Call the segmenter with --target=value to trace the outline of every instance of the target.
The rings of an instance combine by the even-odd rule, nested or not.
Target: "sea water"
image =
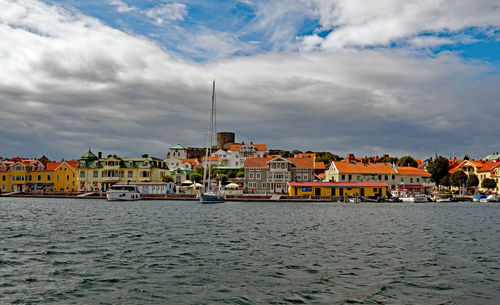
[[[2,197],[0,201],[0,303],[111,304],[318,304],[353,303],[410,304],[498,304],[500,297],[500,203],[427,203],[423,204],[379,203],[346,204],[340,203],[230,202],[205,206],[192,201],[158,201],[110,202],[92,199],[39,199]]]

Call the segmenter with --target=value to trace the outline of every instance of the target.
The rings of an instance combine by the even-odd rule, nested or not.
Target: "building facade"
[[[139,158],[123,158],[113,155],[104,158],[95,156],[90,150],[80,158],[78,168],[78,189],[81,191],[94,191],[98,190],[105,191],[112,185],[118,183],[151,182],[162,182],[164,177],[166,177],[169,173],[166,163],[163,160],[145,155]]]
[[[294,158],[272,157],[265,157],[263,158],[246,158],[244,164],[245,179],[244,180],[244,190],[251,193],[275,193],[279,194],[288,193],[288,183],[292,181],[299,181],[304,182],[313,180],[314,166],[314,158]]]

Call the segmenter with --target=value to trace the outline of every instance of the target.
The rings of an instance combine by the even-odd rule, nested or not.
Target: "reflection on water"
[[[471,203],[419,204],[384,203],[350,204],[326,203],[229,203],[214,205],[201,205],[196,202],[174,201],[108,202],[101,200],[0,198],[0,303],[115,303],[125,304],[166,303],[175,304],[212,303],[216,304],[297,303],[472,304],[495,304],[500,298],[499,284],[500,266],[500,204]]]

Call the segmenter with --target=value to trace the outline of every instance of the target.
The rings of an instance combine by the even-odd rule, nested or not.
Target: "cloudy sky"
[[[398,156],[410,154],[421,159],[436,154],[480,157],[500,150],[500,3],[496,0],[417,0],[407,1],[391,0],[363,1],[341,0],[188,0],[182,1],[138,0],[0,0],[0,157],[37,157],[45,154],[54,159],[79,158],[91,145],[93,151],[133,157],[145,153],[161,157],[180,139],[185,146],[205,146],[212,79],[217,83],[217,130],[235,132],[237,140],[264,143],[274,149],[325,150],[342,155],[351,152],[361,156],[387,153]]]

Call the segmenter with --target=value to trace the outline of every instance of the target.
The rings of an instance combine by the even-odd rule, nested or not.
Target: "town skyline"
[[[498,151],[500,92],[496,84],[500,83],[500,10],[494,1],[458,1],[433,4],[423,1],[412,4],[389,0],[373,4],[339,0],[249,1],[133,1],[117,0],[80,2],[71,0],[23,1],[0,0],[0,65],[0,157],[45,155],[54,160],[78,158],[91,146],[93,151],[124,156],[139,156],[145,153],[161,158],[180,139],[184,145],[204,147],[212,82],[216,79],[218,131],[236,131],[238,141],[266,143],[271,149],[327,151],[337,154],[411,156],[422,159],[436,155],[479,158]]]

